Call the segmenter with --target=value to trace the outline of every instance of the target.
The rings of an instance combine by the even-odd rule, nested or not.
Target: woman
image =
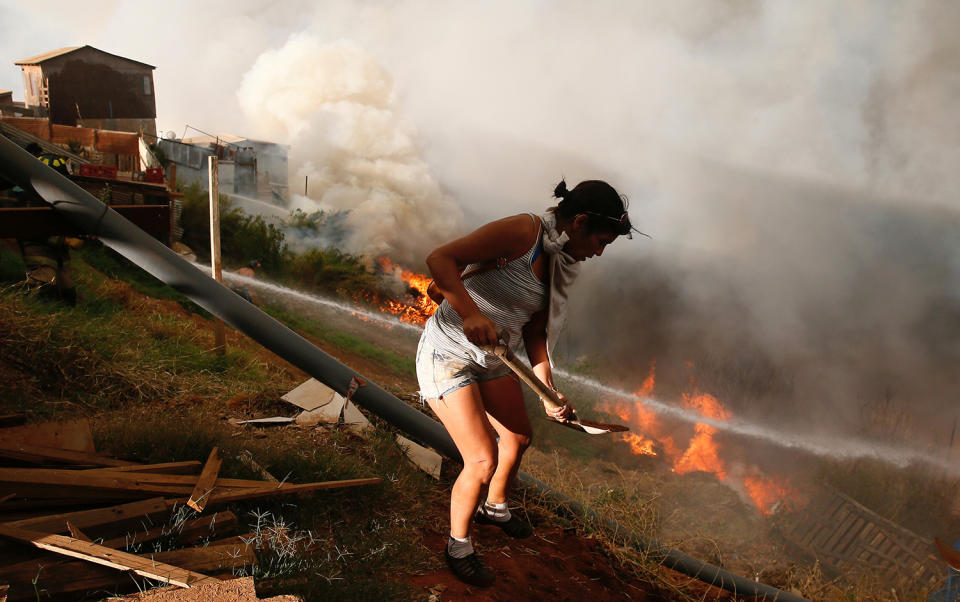
[[[527,537],[533,533],[530,525],[509,513],[507,496],[523,455],[531,440],[531,428],[518,378],[488,348],[502,339],[515,348],[522,342],[535,374],[555,391],[548,354],[565,313],[566,291],[584,260],[601,254],[619,235],[630,235],[631,227],[623,198],[605,181],[585,181],[568,191],[562,180],[553,193],[561,202],[541,217],[525,213],[493,222],[434,250],[426,261],[444,301],[427,323],[419,344],[416,361],[420,392],[447,429],[462,456],[464,467],[452,487],[450,515],[451,529],[445,557],[453,573],[464,582],[480,586],[490,585],[495,578],[473,550],[469,532],[471,520],[500,527],[511,537]],[[561,394],[566,405],[554,411],[544,408],[550,417],[563,421],[574,410]],[[485,488],[486,500],[477,508]]]

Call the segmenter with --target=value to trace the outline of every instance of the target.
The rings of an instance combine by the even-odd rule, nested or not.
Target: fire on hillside
[[[618,436],[628,445],[632,454],[662,457],[669,465],[672,472],[682,474],[699,471],[711,474],[750,500],[761,514],[769,515],[781,508],[803,505],[799,495],[786,478],[766,476],[758,466],[740,462],[730,463],[716,436],[719,430],[709,422],[723,422],[732,419],[732,412],[712,394],[701,392],[693,380],[690,384],[690,392],[681,394],[681,402],[684,407],[701,415],[709,421],[695,422],[692,434],[680,442],[674,433],[642,400],[651,397],[656,385],[656,366],[654,363],[639,389],[634,393],[637,398],[635,402],[605,401],[597,408],[618,417],[632,426],[632,432],[623,432]],[[383,273],[390,274],[407,285],[407,291],[398,299],[383,299],[373,293],[366,293],[362,300],[377,306],[384,312],[395,316],[401,321],[422,326],[438,307],[426,293],[431,277],[398,266],[384,256],[376,260]]]
[[[423,325],[426,321],[437,309],[437,304],[433,302],[427,294],[427,288],[431,281],[431,277],[402,268],[385,257],[380,257],[377,261],[385,273],[393,273],[409,286],[405,299],[409,302],[389,301],[380,307],[385,311],[395,315],[401,320],[412,324]]]
[[[632,454],[662,457],[676,475],[699,471],[711,474],[749,499],[761,514],[769,515],[781,508],[802,505],[801,497],[786,478],[766,476],[756,465],[738,463],[731,467],[717,438],[718,428],[709,423],[729,421],[733,414],[715,396],[699,391],[695,382],[691,382],[691,392],[682,394],[682,405],[709,420],[695,423],[692,435],[682,444],[661,419],[640,400],[650,397],[654,391],[656,368],[654,363],[640,388],[635,393],[637,402],[605,401],[599,408],[629,423],[635,431],[621,434],[621,439],[628,444]]]

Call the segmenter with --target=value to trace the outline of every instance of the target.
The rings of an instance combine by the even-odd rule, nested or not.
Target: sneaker
[[[533,532],[531,525],[525,521],[512,514],[508,520],[504,521],[498,521],[487,515],[482,506],[475,515],[475,522],[479,524],[487,524],[496,526],[503,530],[507,535],[513,538],[526,538],[531,536]]]
[[[495,578],[494,573],[484,566],[478,554],[474,552],[463,558],[453,558],[445,548],[444,554],[448,565],[452,573],[460,580],[468,584],[480,587],[488,587],[494,582]]]

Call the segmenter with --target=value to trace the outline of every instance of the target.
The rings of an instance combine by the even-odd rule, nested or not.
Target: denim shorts
[[[419,393],[422,399],[439,399],[451,392],[474,383],[489,381],[504,377],[511,373],[510,368],[502,363],[489,367],[485,367],[473,361],[454,357],[437,350],[428,342],[421,338],[416,355],[416,370],[420,389]]]

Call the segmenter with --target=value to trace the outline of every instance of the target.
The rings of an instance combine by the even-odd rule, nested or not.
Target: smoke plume
[[[247,72],[237,94],[245,115],[258,130],[289,141],[291,145],[292,182],[295,188],[303,181],[307,195],[294,194],[294,207],[306,210],[349,211],[345,224],[347,250],[358,253],[390,256],[407,264],[419,266],[432,246],[459,233],[461,213],[451,198],[443,193],[417,149],[414,127],[395,113],[393,82],[387,70],[371,55],[349,42],[321,43],[315,36],[300,34],[292,36],[282,47],[264,52]]]
[[[802,429],[826,425],[848,432],[863,427],[864,406],[887,399],[922,419],[916,440],[942,442],[959,411],[955,402],[960,274],[957,190],[960,185],[960,38],[955,33],[960,4],[944,2],[763,2],[743,0],[644,3],[492,2],[263,2],[164,3],[150,10],[161,36],[142,35],[144,14],[136,3],[17,5],[0,42],[9,61],[82,42],[155,65],[160,130],[179,130],[186,124],[291,143],[291,190],[298,193],[309,176],[307,208],[350,209],[351,250],[386,254],[416,269],[430,247],[464,229],[507,214],[543,210],[557,180],[606,179],[631,198],[631,218],[654,238],[617,241],[601,259],[586,264],[564,342],[569,363],[602,357],[625,373],[643,373],[654,357],[666,383],[670,365],[691,360],[729,390],[711,390],[743,416],[746,411]],[[0,88],[20,89],[19,70],[10,69]]]

